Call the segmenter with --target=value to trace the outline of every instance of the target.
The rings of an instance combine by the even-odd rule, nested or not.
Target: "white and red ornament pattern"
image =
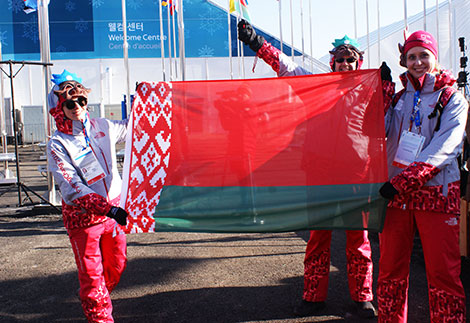
[[[126,143],[126,161],[124,167],[124,181],[128,182],[125,197],[125,208],[129,215],[125,233],[155,232],[155,226],[154,213],[164,185],[170,158],[172,106],[172,83],[160,82],[158,83],[141,83],[137,88],[133,104],[130,134]]]

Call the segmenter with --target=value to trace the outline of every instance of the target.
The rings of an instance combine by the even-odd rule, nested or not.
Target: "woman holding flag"
[[[325,302],[327,297],[329,269],[330,265],[330,248],[332,232],[328,230],[312,230],[306,249],[306,253],[304,261],[304,284],[303,301],[293,310],[297,316],[309,316],[319,312],[326,306]],[[346,230],[347,240],[346,250],[348,271],[348,279],[351,298],[354,302],[358,315],[367,318],[376,316],[376,310],[371,302],[373,298],[372,287],[372,268],[371,249],[367,231],[361,230]],[[239,39],[247,45],[261,58],[272,67],[279,76],[291,76],[312,74],[299,66],[286,55],[267,42],[261,35],[257,35],[253,27],[245,20],[241,20],[238,25]],[[363,61],[363,52],[359,50],[358,42],[346,36],[341,39],[336,39],[331,54],[330,66],[333,71],[344,72],[360,69]],[[386,84],[391,84],[391,78],[389,77]]]
[[[52,82],[55,84],[48,97],[49,113],[54,117],[57,129],[50,139],[47,148],[49,164],[49,170],[53,175],[59,187],[62,197],[62,212],[64,225],[67,231],[75,257],[80,285],[79,294],[83,310],[88,322],[114,322],[112,315],[112,306],[110,294],[119,282],[127,263],[126,238],[124,234],[116,234],[117,223],[124,226],[127,222],[127,212],[119,206],[121,187],[121,179],[117,168],[115,146],[116,142],[124,140],[127,132],[127,120],[113,121],[102,118],[90,120],[87,108],[88,94],[91,90],[84,87],[80,78],[75,74],[64,70],[62,74],[53,74]]]

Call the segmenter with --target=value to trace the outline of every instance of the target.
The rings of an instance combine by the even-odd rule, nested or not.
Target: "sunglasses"
[[[71,100],[67,100],[65,103],[66,108],[70,110],[72,110],[76,108],[76,105],[78,102],[79,106],[83,107],[87,105],[87,98],[83,97],[78,97],[77,99]]]
[[[334,60],[338,63],[342,63],[346,60],[349,63],[353,63],[357,61],[357,59],[353,57],[348,57],[347,59],[343,58],[338,58]]]

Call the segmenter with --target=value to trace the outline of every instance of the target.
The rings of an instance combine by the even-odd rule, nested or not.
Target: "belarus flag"
[[[130,214],[125,232],[172,231],[227,232],[268,232],[310,229],[357,229],[382,230],[386,201],[379,197],[378,190],[387,179],[382,96],[380,74],[377,69],[350,72],[266,79],[141,83],[138,87],[130,120],[123,177],[124,185],[121,204]]]

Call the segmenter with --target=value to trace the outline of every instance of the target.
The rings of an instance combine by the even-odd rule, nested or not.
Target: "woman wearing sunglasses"
[[[127,215],[126,211],[118,207],[121,193],[121,179],[117,168],[115,148],[116,142],[125,140],[127,120],[113,121],[102,118],[98,119],[90,119],[87,111],[88,95],[90,89],[85,88],[76,74],[65,71],[61,74],[54,74],[52,80],[55,84],[48,97],[49,112],[54,117],[57,129],[52,136],[48,144],[48,156],[49,168],[59,186],[62,197],[62,209],[63,221],[71,243],[77,266],[80,286],[79,293],[84,313],[89,322],[113,322],[110,294],[119,281],[127,262],[126,249],[126,238],[124,234],[112,235],[117,223],[125,226]]]
[[[467,117],[468,103],[459,92],[451,91],[456,79],[438,65],[438,45],[434,37],[426,31],[418,31],[411,34],[400,48],[401,54],[400,65],[408,70],[399,77],[404,88],[393,100],[394,104],[387,111],[385,121],[386,128],[389,181],[380,189],[381,195],[389,200],[383,231],[380,235],[380,254],[377,293],[379,313],[379,322],[407,322],[410,260],[415,233],[419,232],[424,256],[428,286],[430,317],[430,322],[466,322],[465,293],[460,280],[461,261],[459,248],[460,174],[457,157],[461,150]],[[438,103],[445,104],[438,114]]]
[[[299,316],[311,316],[323,310],[326,306],[325,302],[327,297],[330,262],[330,249],[332,234],[331,230],[311,230],[304,261],[304,288],[302,300],[294,309],[294,313]],[[373,298],[372,288],[373,276],[373,265],[371,257],[371,249],[367,231],[363,230],[347,230],[346,235],[347,239],[346,246],[349,289],[357,315],[368,318],[376,316],[376,310],[371,302]],[[247,21],[243,20],[238,23],[239,38],[254,51],[261,58],[272,67],[279,76],[291,76],[312,74],[299,66],[288,57],[270,44],[261,35],[257,35],[252,26]],[[359,50],[358,42],[346,36],[341,39],[336,39],[334,43],[334,49],[330,51],[331,56],[330,65],[332,71],[340,72],[353,71],[359,69],[363,62],[363,52]]]

